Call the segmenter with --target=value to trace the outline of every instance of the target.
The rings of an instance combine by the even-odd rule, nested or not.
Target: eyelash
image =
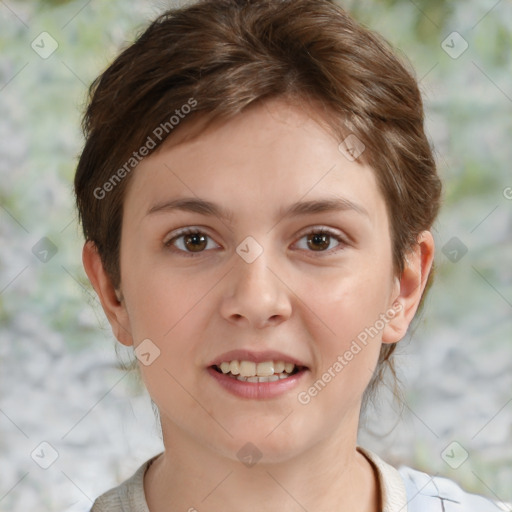
[[[164,246],[173,252],[178,253],[186,257],[198,257],[202,255],[206,252],[206,249],[200,252],[194,253],[173,247],[173,242],[182,237],[191,234],[201,234],[206,236],[211,239],[211,237],[206,233],[197,228],[185,228],[175,233],[173,237],[164,243]],[[300,235],[299,240],[309,235],[317,234],[322,235],[326,235],[334,239],[339,242],[339,246],[325,251],[315,251],[304,249],[308,252],[313,253],[318,252],[319,256],[313,256],[314,257],[318,257],[321,255],[332,254],[342,249],[342,246],[348,245],[347,244],[346,240],[338,233],[324,227],[320,228],[314,228]]]

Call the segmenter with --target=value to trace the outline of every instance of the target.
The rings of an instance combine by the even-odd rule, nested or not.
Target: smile
[[[278,361],[270,361],[256,362],[244,360],[234,360],[230,361],[225,361],[213,367],[216,371],[241,382],[258,383],[274,382],[279,380],[286,379],[300,371],[301,368],[290,362]]]

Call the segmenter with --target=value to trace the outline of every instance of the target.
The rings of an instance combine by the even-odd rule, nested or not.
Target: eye
[[[209,246],[208,239],[212,240],[208,235],[196,228],[186,228],[179,231],[171,238],[164,243],[165,246],[170,248],[173,252],[180,252],[187,256],[191,256],[202,253],[206,249],[210,249],[219,247],[216,243],[213,247]]]
[[[316,228],[309,231],[302,236],[300,240],[306,239],[306,250],[310,249],[310,252],[336,252],[342,248],[340,246],[346,245],[344,238],[338,233],[325,228]],[[333,251],[331,244],[334,240],[338,242],[338,246]],[[303,249],[305,247],[299,247]]]
[[[192,256],[199,255],[207,249],[220,248],[213,241],[210,236],[197,228],[185,228],[175,233],[173,237],[164,242],[164,245],[174,252],[178,252],[186,256]],[[309,252],[318,252],[327,253],[336,252],[346,245],[345,238],[338,233],[325,228],[314,228],[302,235],[299,242],[306,238],[306,247],[298,247]],[[333,241],[337,241],[338,245],[333,249],[331,245]]]

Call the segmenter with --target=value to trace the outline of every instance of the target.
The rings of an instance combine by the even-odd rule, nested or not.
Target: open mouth
[[[273,382],[289,378],[289,377],[307,369],[306,367],[298,366],[292,363],[280,361],[266,361],[256,363],[252,361],[238,360],[224,361],[218,365],[213,365],[212,368],[219,373],[240,381],[252,383]]]

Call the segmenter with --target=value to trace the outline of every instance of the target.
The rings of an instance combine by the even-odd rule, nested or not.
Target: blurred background
[[[163,449],[148,395],[135,374],[124,371],[119,363],[130,359],[129,351],[116,355],[116,342],[81,265],[82,240],[74,209],[72,183],[78,155],[83,143],[79,125],[89,84],[156,15],[177,2],[73,0],[35,1],[7,0],[0,3],[0,511],[20,512],[32,509],[54,511],[88,511],[95,497],[129,477],[146,460]],[[456,480],[467,490],[505,501],[512,500],[512,155],[512,2],[508,0],[451,1],[445,0],[356,0],[339,2],[361,22],[385,36],[414,67],[425,99],[427,133],[433,144],[444,185],[444,207],[435,228],[437,277],[415,329],[399,346],[396,362],[403,385],[404,399],[392,398],[390,383],[383,385],[375,406],[368,409],[360,433],[360,443],[396,466],[403,464]]]

